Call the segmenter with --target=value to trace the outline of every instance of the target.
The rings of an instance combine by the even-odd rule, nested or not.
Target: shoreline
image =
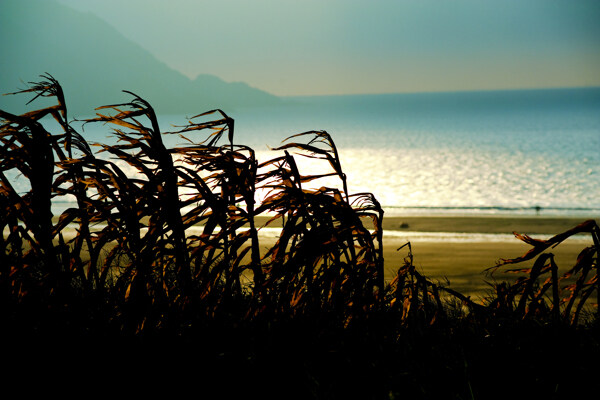
[[[589,219],[600,221],[599,217],[517,216],[384,216],[383,252],[385,281],[391,281],[400,267],[404,264],[404,258],[408,256],[408,247],[397,250],[409,241],[411,242],[414,266],[432,281],[449,282],[447,286],[477,300],[487,294],[492,287],[486,282],[509,280],[513,280],[519,275],[503,273],[500,269],[493,275],[486,274],[486,269],[494,267],[499,260],[520,257],[532,247],[514,237],[514,232],[530,235],[535,238],[546,238],[566,231]],[[574,265],[580,252],[593,243],[590,235],[578,235],[578,238],[569,238],[557,246],[546,251],[553,253],[560,272],[563,273]],[[261,248],[266,249],[275,242],[276,236],[261,236]],[[520,267],[527,268],[534,264],[532,260],[506,267],[509,268]],[[268,218],[259,216],[256,221],[258,226],[263,226]],[[457,241],[452,234],[465,234]],[[270,226],[279,227],[278,222],[274,221]],[[408,234],[404,238],[402,232]]]
[[[431,232],[444,232],[467,233],[511,234],[515,232],[531,235],[537,234],[548,235],[555,235],[572,228],[589,219],[594,219],[599,222],[600,216],[565,217],[561,216],[509,216],[497,215],[451,216],[447,215],[423,216],[384,216],[382,226],[384,231]],[[263,226],[271,217],[259,216],[254,218],[257,226]],[[370,220],[364,219],[365,226],[372,228]],[[275,221],[269,227],[278,227],[279,222]]]
[[[495,279],[502,280],[514,280],[518,275],[501,273],[500,269],[494,276],[486,275],[485,270],[496,265],[499,260],[519,257],[526,253],[531,247],[514,236],[513,232],[530,235],[534,238],[544,239],[562,233],[589,219],[593,219],[600,223],[600,218],[541,216],[477,216],[384,216],[383,252],[385,281],[393,279],[408,253],[407,246],[397,250],[408,242],[411,243],[414,264],[418,271],[434,281],[445,282],[447,278],[450,283],[449,287],[475,299],[484,295],[492,288],[485,282]],[[555,255],[555,260],[562,274],[574,265],[580,252],[593,244],[590,234],[582,234],[568,239],[553,248],[547,250]],[[259,231],[261,253],[271,248],[277,239],[281,222],[276,220],[271,223],[266,230]],[[257,228],[263,227],[270,217],[260,216],[255,218]],[[506,268],[519,267],[526,268],[532,266],[533,260],[510,266]],[[364,219],[365,225],[369,228],[370,219]]]

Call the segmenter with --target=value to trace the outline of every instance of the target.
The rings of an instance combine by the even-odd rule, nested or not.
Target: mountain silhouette
[[[95,107],[129,101],[131,96],[121,91],[126,90],[133,92],[149,101],[160,114],[181,114],[198,113],[218,107],[226,111],[246,107],[278,104],[281,100],[275,96],[240,82],[228,83],[213,75],[201,75],[192,80],[158,60],[147,51],[122,35],[108,23],[90,13],[82,13],[50,0],[1,0],[0,5],[0,46],[2,53],[0,60],[0,92],[4,94],[26,88],[27,82],[40,80],[40,74],[49,73],[60,82],[63,87],[70,114],[74,116],[93,115]],[[0,108],[16,114],[41,106],[39,100],[29,107],[25,105],[33,96],[19,95],[15,96],[0,96]]]

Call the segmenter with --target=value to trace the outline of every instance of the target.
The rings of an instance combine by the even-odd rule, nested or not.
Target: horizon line
[[[311,94],[293,95],[272,95],[281,98],[293,98],[326,97],[366,96],[393,95],[407,95],[430,94],[442,94],[467,93],[507,92],[530,91],[546,91],[587,89],[591,90],[596,89],[600,89],[600,84],[596,85],[576,86],[535,87],[509,88],[485,89],[468,89],[446,90],[433,90],[411,91],[370,92],[356,93]]]

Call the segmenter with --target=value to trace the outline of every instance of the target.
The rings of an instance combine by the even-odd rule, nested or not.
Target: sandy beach
[[[384,216],[383,250],[385,263],[385,278],[390,281],[404,263],[404,258],[408,256],[408,248],[405,244],[410,241],[414,263],[419,271],[434,281],[438,280],[451,288],[476,298],[485,294],[491,288],[487,282],[515,279],[515,275],[503,273],[499,270],[493,275],[486,273],[486,269],[495,266],[499,260],[516,258],[526,253],[530,246],[516,238],[513,231],[541,239],[545,239],[568,230],[589,219],[594,219],[599,222],[600,218],[592,216],[578,217],[512,216],[489,216]],[[585,234],[568,239],[549,251],[553,253],[562,273],[573,266],[581,250],[593,244],[591,235]],[[266,252],[277,239],[278,230],[262,229],[259,234],[261,250]],[[262,216],[255,219],[257,227],[263,227],[270,218]],[[276,219],[267,227],[276,228],[281,227]],[[517,265],[524,267],[532,265],[531,261]]]
[[[499,272],[491,276],[485,273],[486,269],[495,266],[498,260],[502,258],[509,259],[519,257],[529,250],[530,246],[514,237],[513,232],[527,234],[535,238],[546,238],[565,231],[588,219],[600,220],[593,217],[566,217],[476,216],[415,216],[405,217],[393,216],[384,218],[384,237],[383,242],[386,279],[392,279],[408,254],[408,247],[399,248],[410,241],[415,266],[430,279],[443,281],[447,279],[450,283],[449,287],[476,298],[486,294],[490,287],[485,281],[511,279],[515,276]],[[572,267],[582,249],[592,244],[591,236],[584,235],[578,238],[570,238],[551,250],[560,269],[565,270]],[[260,245],[267,247],[274,238],[263,238]],[[257,224],[262,225],[267,219],[259,219]],[[524,263],[519,265],[528,266],[532,263]]]

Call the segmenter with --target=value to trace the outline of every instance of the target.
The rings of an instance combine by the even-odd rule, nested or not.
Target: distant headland
[[[10,9],[10,13],[0,12],[0,44],[4,54],[0,62],[0,90],[2,94],[14,92],[27,87],[27,82],[47,72],[59,79],[70,101],[70,115],[92,115],[95,106],[115,101],[115,95],[126,89],[152,101],[158,112],[165,114],[176,113],[194,113],[200,110],[219,108],[230,110],[251,106],[275,105],[282,101],[278,97],[240,82],[228,83],[213,75],[200,75],[193,80],[156,59],[152,54],[123,36],[113,27],[94,15],[79,12],[53,1],[25,0],[5,0],[3,4],[3,10]],[[25,112],[25,102],[22,96],[0,96],[0,108],[17,113]],[[127,101],[127,95],[122,94],[123,101]]]

